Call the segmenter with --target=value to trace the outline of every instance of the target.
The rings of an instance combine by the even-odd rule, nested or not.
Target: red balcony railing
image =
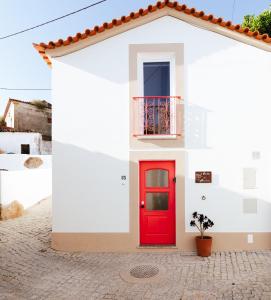
[[[134,136],[163,135],[180,135],[176,129],[176,103],[182,98],[179,96],[146,96],[144,97],[133,97],[133,112],[134,132]]]

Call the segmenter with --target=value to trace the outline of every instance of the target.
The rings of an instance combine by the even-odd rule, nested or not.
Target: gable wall
[[[51,137],[51,131],[52,123],[48,122],[48,118],[52,118],[52,114],[51,109],[46,108],[44,109],[40,109],[34,106],[35,105],[31,105],[24,103],[20,103],[16,102],[12,105],[14,105],[14,126],[15,130],[22,131],[32,131],[41,133],[43,135]]]
[[[172,148],[167,147],[167,151],[176,150],[185,153],[185,196],[186,230],[190,230],[188,224],[191,213],[195,210],[203,211],[216,222],[215,231],[228,232],[271,231],[271,225],[269,221],[271,196],[268,179],[271,169],[269,130],[271,123],[269,116],[270,97],[268,91],[271,69],[270,53],[238,42],[212,32],[206,31],[170,17],[164,17],[153,22],[134,29],[77,52],[53,60],[54,138],[54,196],[57,200],[54,204],[54,231],[63,232],[129,232],[129,188],[128,179],[125,183],[120,180],[122,175],[129,176],[129,151],[134,151],[129,142],[131,132],[129,117],[129,44],[145,44],[180,43],[184,44],[184,98],[185,121],[184,134],[184,147]],[[244,167],[256,167],[258,175],[257,189],[243,190],[243,171]],[[258,214],[243,215],[243,198],[259,198]],[[194,171],[213,171],[214,180],[212,184],[194,184]],[[140,151],[147,150],[164,151],[165,148],[149,141]],[[252,160],[252,151],[260,151],[261,160]],[[201,200],[202,195],[206,195],[206,201]]]
[[[7,128],[8,127],[14,128],[14,105],[11,101],[5,120]]]

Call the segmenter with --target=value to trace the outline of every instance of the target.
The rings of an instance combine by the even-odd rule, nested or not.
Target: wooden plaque
[[[195,174],[195,182],[198,183],[211,183],[212,181],[212,172],[208,171],[196,171]]]

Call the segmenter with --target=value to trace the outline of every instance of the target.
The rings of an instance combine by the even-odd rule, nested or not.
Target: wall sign
[[[212,181],[212,172],[208,171],[196,171],[195,174],[195,183],[211,183]]]
[[[126,175],[121,175],[121,184],[123,187],[126,183],[126,178],[127,180]]]

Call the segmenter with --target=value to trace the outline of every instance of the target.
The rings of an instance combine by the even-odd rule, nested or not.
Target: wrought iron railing
[[[133,134],[134,136],[173,135],[180,135],[176,129],[176,107],[177,101],[181,100],[181,96],[146,96],[144,97],[133,97],[133,119],[134,125]]]

